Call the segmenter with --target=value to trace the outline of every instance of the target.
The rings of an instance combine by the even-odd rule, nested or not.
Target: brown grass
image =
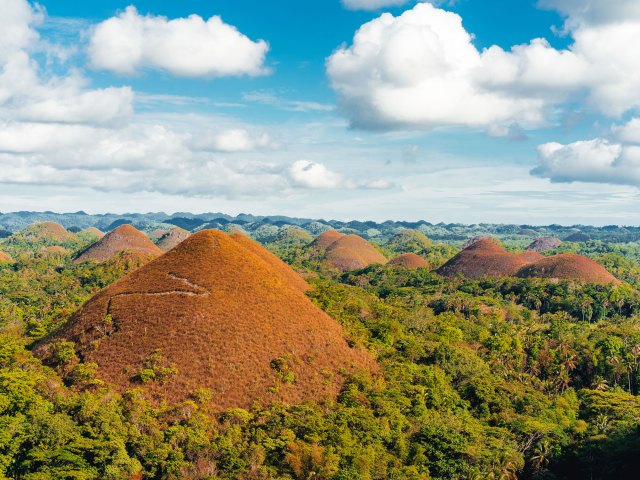
[[[348,345],[340,326],[312,303],[290,279],[294,277],[264,259],[270,257],[269,252],[256,252],[260,246],[240,236],[232,237],[216,230],[205,230],[192,235],[175,248],[113,284],[93,297],[56,333],[38,345],[34,352],[45,359],[51,344],[59,340],[73,341],[84,362],[97,362],[99,377],[114,384],[122,391],[141,386],[149,397],[155,400],[181,401],[198,388],[211,389],[214,408],[247,407],[256,402],[282,401],[288,403],[335,398],[344,383],[344,372],[377,369],[369,352]],[[177,373],[167,376],[164,385],[156,381],[140,384],[134,379],[144,361],[158,351],[166,363],[177,368]]]
[[[48,246],[41,249],[39,253],[42,256],[57,256],[61,257],[69,255],[71,251],[61,246]]]
[[[310,247],[315,247],[324,251],[333,243],[339,239],[345,236],[343,233],[338,232],[335,230],[327,230],[315,238],[315,240],[311,243]]]
[[[541,259],[536,262],[521,269],[516,276],[528,278],[535,277],[558,279],[576,279],[591,283],[603,284],[620,283],[617,279],[603,267],[596,262],[586,257],[575,254],[560,254]]]
[[[429,263],[422,257],[416,254],[412,253],[406,253],[398,256],[388,262],[389,265],[405,268],[412,269],[422,268],[420,267],[430,268]]]
[[[387,259],[379,252],[366,240],[354,234],[349,234],[341,237],[326,248],[325,261],[331,267],[343,271],[353,270],[363,268],[373,264],[383,264],[387,263]]]
[[[512,254],[506,251],[490,239],[485,238],[477,241],[466,248],[440,267],[436,272],[447,277],[452,277],[459,275],[475,279],[481,278],[486,276],[493,277],[503,277],[515,275],[521,268],[530,262],[526,259],[519,255]]]
[[[14,261],[12,257],[4,252],[0,251],[0,264],[4,264],[13,263]]]
[[[530,263],[532,263],[545,258],[542,254],[532,250],[526,250],[526,251],[519,253],[518,256],[524,259]]]
[[[109,232],[101,239],[80,253],[75,260],[75,263],[92,260],[100,262],[108,260],[114,257],[121,252],[126,252],[130,257],[149,258],[155,258],[163,253],[146,235],[128,224],[124,224]]]
[[[190,236],[189,232],[179,227],[175,227],[168,232],[164,233],[159,239],[156,244],[161,250],[165,252],[172,249],[184,240]]]

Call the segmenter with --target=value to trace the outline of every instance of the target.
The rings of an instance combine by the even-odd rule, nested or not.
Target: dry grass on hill
[[[4,252],[0,251],[0,264],[6,264],[13,263],[14,261],[12,257]]]
[[[478,279],[486,276],[495,277],[514,276],[521,268],[530,262],[521,256],[509,253],[490,239],[485,238],[477,241],[463,250],[438,269],[437,273],[447,277],[453,277],[457,275],[461,275],[469,278]]]
[[[556,248],[560,246],[562,242],[558,238],[550,237],[541,237],[534,240],[526,249],[528,251],[542,252]]]
[[[326,249],[325,262],[331,267],[341,271],[346,271],[364,268],[373,264],[383,264],[387,263],[387,259],[366,240],[356,235],[351,234],[343,236],[334,242]]]
[[[327,230],[318,236],[311,242],[310,246],[320,249],[324,251],[333,243],[339,239],[345,236],[343,233],[338,232],[334,230]]]
[[[72,233],[68,231],[61,225],[55,222],[38,222],[40,223],[35,223],[18,232],[18,236],[27,241],[32,243],[47,242],[51,242],[62,243],[74,241],[77,237]]]
[[[81,232],[85,233],[88,236],[95,238],[96,240],[101,238],[105,236],[105,233],[95,227],[88,227]]]
[[[517,276],[529,278],[534,277],[558,279],[578,279],[590,283],[606,284],[619,282],[614,276],[598,263],[586,257],[575,254],[559,254],[542,259],[521,269],[517,274]]]
[[[271,254],[250,240],[239,236],[230,236],[216,230],[205,230],[192,235],[177,247],[116,282],[90,299],[58,332],[38,345],[33,351],[46,359],[51,345],[59,340],[72,341],[84,361],[98,363],[98,377],[114,384],[122,391],[140,386],[155,401],[181,401],[198,388],[211,389],[213,408],[248,407],[255,402],[283,401],[288,403],[334,399],[343,385],[345,372],[378,369],[367,350],[349,347],[340,326],[312,303],[291,280],[294,276],[268,261]]]
[[[398,256],[389,261],[388,264],[399,267],[411,269],[415,269],[423,267],[426,268],[430,268],[429,263],[422,257],[416,254],[412,253],[406,253]]]
[[[168,232],[164,233],[159,239],[156,244],[161,250],[165,252],[172,249],[184,240],[190,236],[189,232],[179,227],[175,227]]]
[[[81,252],[75,260],[76,263],[93,260],[100,262],[108,260],[114,257],[121,252],[126,252],[129,256],[137,258],[155,258],[163,253],[146,235],[128,224],[124,224],[109,232],[102,238]]]
[[[526,250],[526,251],[519,253],[518,256],[526,260],[527,262],[531,263],[545,258],[545,256],[540,253],[536,251],[530,250]]]

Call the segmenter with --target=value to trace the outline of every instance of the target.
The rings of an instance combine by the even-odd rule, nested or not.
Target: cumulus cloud
[[[225,152],[229,153],[240,152],[247,152],[259,150],[278,148],[278,144],[267,133],[253,134],[246,129],[239,128],[237,129],[231,129],[220,132],[214,134],[199,136],[193,141],[193,146],[197,149],[214,152]]]
[[[41,46],[35,26],[42,21],[44,14],[30,5],[26,0],[6,0],[3,4],[3,13],[0,17],[0,118],[26,121],[80,123],[108,123],[125,121],[132,113],[133,92],[129,87],[117,88],[91,89],[87,88],[87,80],[78,71],[61,76],[42,70],[31,56],[31,51],[36,50]]]
[[[550,110],[563,103],[586,95],[586,101],[594,110],[616,117],[640,105],[640,78],[636,73],[640,67],[640,52],[627,46],[640,44],[640,20],[579,26],[570,32],[575,42],[566,50],[555,49],[544,39],[533,39],[530,43],[516,46],[507,51],[496,45],[480,51],[473,45],[473,36],[464,29],[460,15],[422,3],[396,17],[387,13],[363,25],[355,34],[351,45],[338,48],[327,60],[327,72],[333,87],[339,94],[342,107],[355,127],[375,129],[410,128],[430,128],[443,125],[475,127],[507,132],[512,124],[525,128],[545,125]]]
[[[538,165],[531,171],[533,175],[549,179],[553,182],[566,183],[575,182],[604,183],[640,186],[640,128],[640,119],[633,119],[624,126],[612,128],[613,132],[622,140],[627,140],[617,142],[602,138],[585,141],[579,141],[565,145],[554,142],[543,144],[538,147]]]
[[[289,170],[290,177],[296,186],[314,189],[328,189],[337,188],[344,185],[345,181],[342,176],[328,169],[325,165],[307,160],[298,160],[292,164]]]
[[[192,77],[201,76],[217,76],[260,75],[269,72],[264,65],[265,56],[269,48],[264,40],[253,41],[232,26],[224,23],[218,15],[205,20],[197,15],[170,20],[165,17],[140,15],[134,6],[129,6],[123,12],[96,25],[91,35],[88,53],[94,68],[108,70],[122,74],[131,74],[143,68],[147,67],[165,70],[175,75]]]
[[[635,0],[616,0],[615,7],[610,0],[539,0],[539,7],[556,10],[568,18],[566,27],[569,29],[582,25],[588,24],[592,25],[640,18],[640,3]]]

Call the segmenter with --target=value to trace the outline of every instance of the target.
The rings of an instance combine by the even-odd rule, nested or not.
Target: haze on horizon
[[[529,0],[525,2],[484,1],[343,0],[269,3],[255,0],[198,2],[106,1],[81,5],[70,0],[0,0],[0,211],[37,210],[100,213],[164,211],[244,213],[318,218],[533,224],[640,224],[640,51],[627,46],[640,44],[640,4],[633,0],[620,0],[614,10],[606,0]]]

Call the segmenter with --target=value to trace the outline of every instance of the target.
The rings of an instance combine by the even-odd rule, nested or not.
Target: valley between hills
[[[640,228],[631,227],[433,224],[426,222],[344,222],[282,217],[174,214],[91,215],[18,212],[0,216],[0,478],[141,479],[634,479],[640,441]]]

